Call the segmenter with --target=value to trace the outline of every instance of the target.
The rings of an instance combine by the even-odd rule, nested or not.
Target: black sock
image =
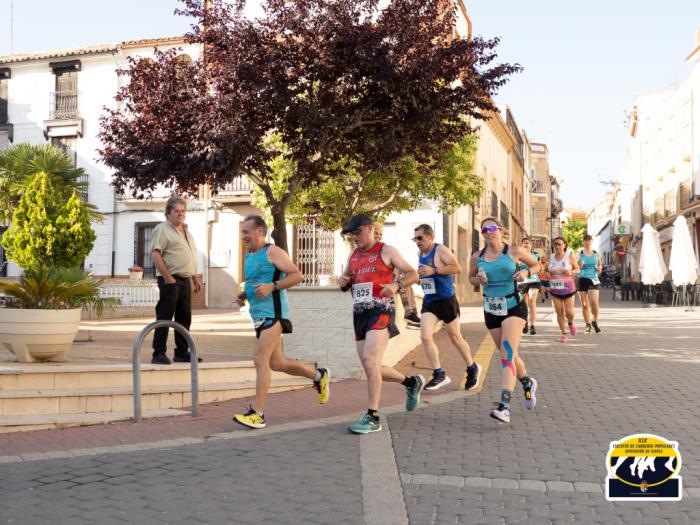
[[[509,409],[509,405],[511,400],[511,396],[512,394],[510,390],[504,389],[503,388],[501,395],[501,399],[500,404],[502,408]]]
[[[445,375],[445,371],[441,368],[439,368],[433,370],[433,376],[443,376]]]
[[[475,374],[477,370],[477,365],[478,364],[474,363],[473,364],[467,367],[467,373],[470,374]]]
[[[379,419],[379,414],[378,410],[368,409],[367,413],[373,420],[378,421]]]
[[[406,387],[408,388],[412,388],[416,385],[416,381],[415,377],[411,376],[406,376],[406,379],[403,380],[401,384]]]
[[[527,375],[522,378],[519,379],[524,389],[529,389],[532,387],[532,383],[530,378]]]

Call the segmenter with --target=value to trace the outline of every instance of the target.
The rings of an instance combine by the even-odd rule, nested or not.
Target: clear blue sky
[[[700,27],[700,0],[589,0],[585,2],[570,2],[558,0],[465,0],[476,34],[501,37],[500,59],[519,63],[526,68],[499,93],[497,102],[510,105],[521,127],[525,128],[531,140],[546,142],[550,148],[552,172],[563,181],[562,194],[566,205],[590,209],[607,189],[597,181],[619,178],[626,138],[624,125],[625,112],[633,106],[635,95],[667,88],[686,78],[691,68],[683,60],[693,47],[695,30]],[[171,13],[181,4],[176,0],[14,0],[14,52],[48,50],[180,34],[188,29],[190,22]],[[9,22],[10,0],[0,0],[0,56],[10,53]]]

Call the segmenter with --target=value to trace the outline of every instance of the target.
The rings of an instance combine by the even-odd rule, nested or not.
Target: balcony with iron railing
[[[678,210],[682,210],[686,206],[692,202],[694,197],[694,192],[693,183],[692,179],[687,179],[679,184],[678,190],[677,194],[678,198],[677,206]]]
[[[676,210],[676,198],[675,191],[672,190],[665,193],[663,197],[663,217],[667,218],[675,214]]]
[[[255,187],[255,184],[247,177],[241,175],[235,177],[228,183],[222,188],[217,192],[220,194],[252,194]]]
[[[663,219],[664,215],[663,201],[663,197],[658,197],[654,202],[654,210],[652,214],[652,224],[656,225]]]
[[[80,118],[79,111],[79,96],[77,91],[59,91],[50,93],[50,120],[63,120],[76,119]]]
[[[540,180],[533,180],[532,182],[531,191],[532,193],[536,193],[545,194],[547,193],[546,181]]]

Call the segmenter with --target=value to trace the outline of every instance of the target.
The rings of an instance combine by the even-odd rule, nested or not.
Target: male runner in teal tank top
[[[315,369],[311,366],[284,356],[282,334],[292,332],[292,326],[288,316],[288,307],[285,290],[294,286],[303,280],[303,276],[284,250],[266,242],[267,226],[263,218],[257,215],[250,215],[244,218],[242,229],[242,239],[247,245],[245,272],[246,290],[238,295],[236,302],[241,306],[248,300],[250,304],[250,312],[255,325],[257,341],[254,361],[256,369],[256,394],[254,403],[246,414],[237,414],[233,417],[234,421],[249,428],[259,429],[266,426],[264,415],[265,406],[271,381],[271,371],[279,371],[296,376],[305,377],[312,380],[318,393],[318,399],[321,404],[328,402],[330,383],[330,370],[326,368]]]

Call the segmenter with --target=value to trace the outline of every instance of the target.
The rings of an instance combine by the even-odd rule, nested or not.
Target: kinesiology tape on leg
[[[515,366],[513,362],[513,351],[508,341],[504,341],[503,346],[506,352],[506,359],[501,359],[502,368],[509,368],[514,376],[516,376],[516,370]]]

